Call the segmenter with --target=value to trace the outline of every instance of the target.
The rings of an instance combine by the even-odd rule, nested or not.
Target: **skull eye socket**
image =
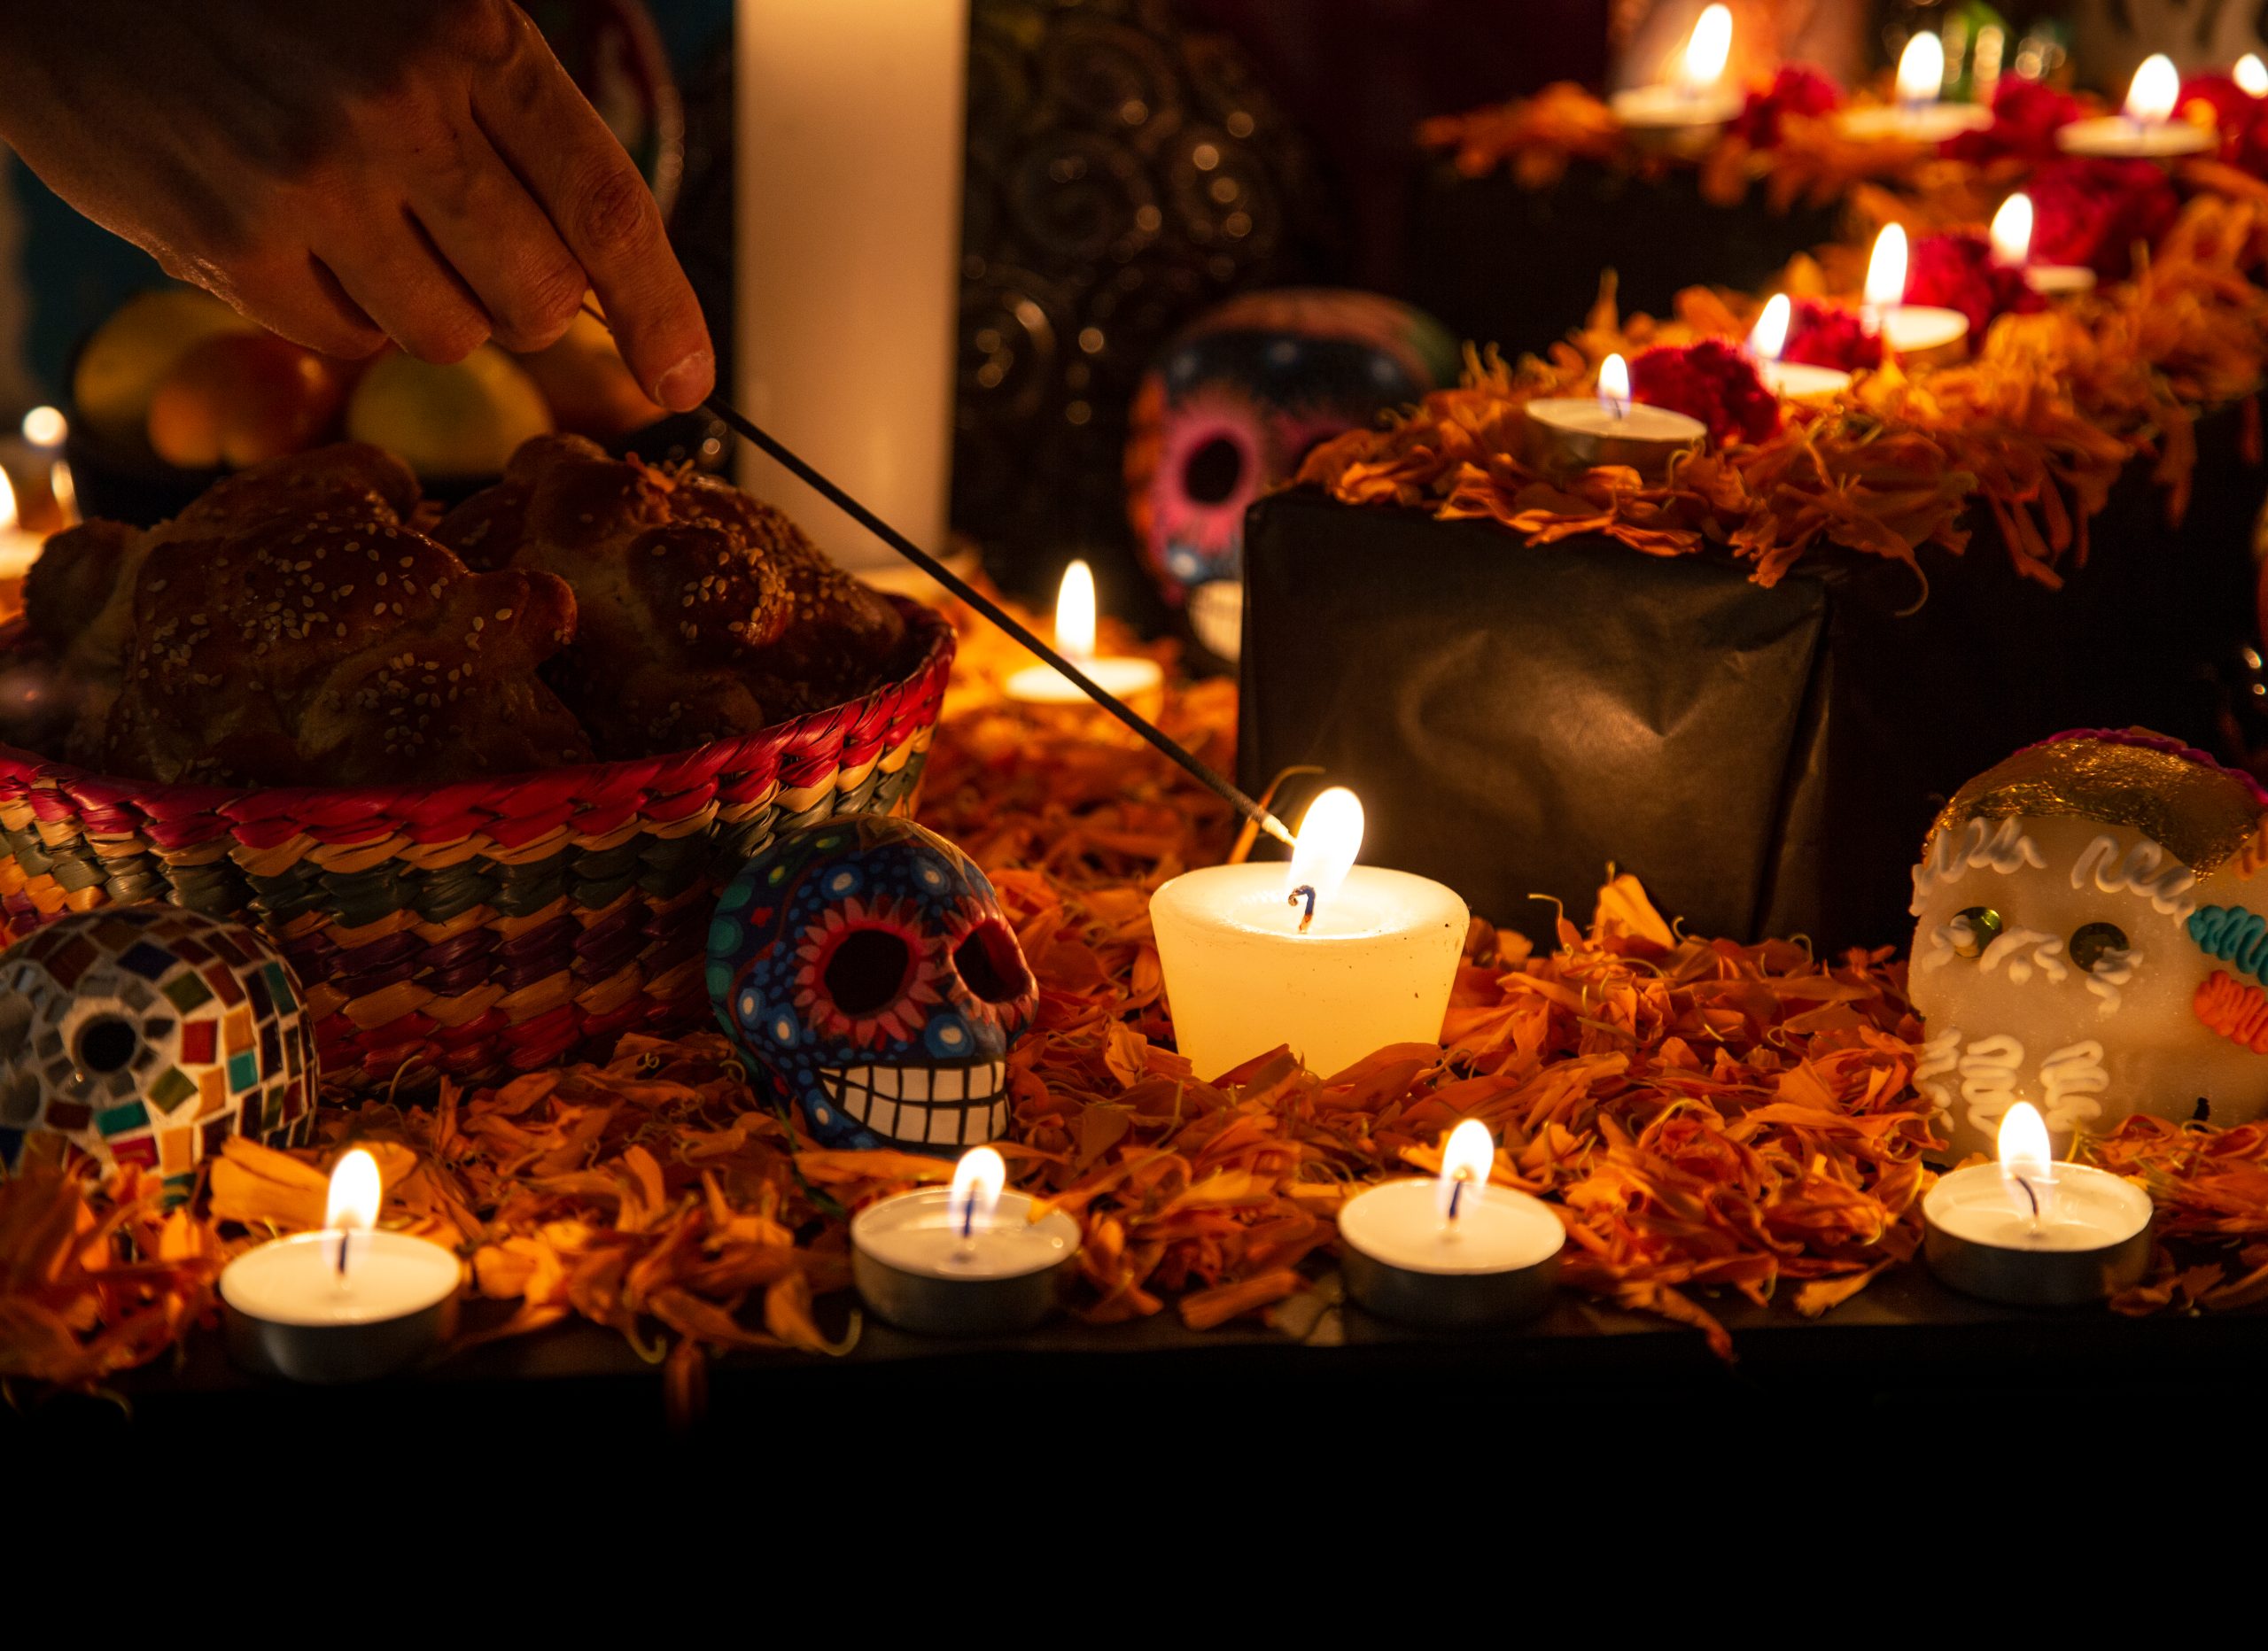
[[[988,919],[978,924],[960,941],[952,956],[955,969],[971,993],[985,1003],[998,1004],[1011,1002],[1031,991],[1034,982],[1014,935],[998,919]]]
[[[1183,485],[1190,500],[1200,505],[1221,505],[1233,495],[1242,479],[1245,466],[1244,454],[1238,444],[1226,436],[1216,436],[1198,447],[1184,465]]]
[[[867,1016],[893,1004],[904,992],[914,962],[912,950],[905,939],[890,930],[874,928],[858,930],[843,938],[827,962],[823,978],[826,988],[840,1012],[850,1016]]]
[[[89,1020],[78,1032],[75,1049],[76,1062],[82,1070],[96,1074],[108,1074],[121,1070],[130,1062],[140,1039],[134,1024],[117,1015],[104,1015]]]
[[[2083,970],[2092,972],[2102,967],[2116,966],[2130,949],[2127,935],[2118,926],[2106,922],[2090,922],[2074,931],[2068,944],[2068,951],[2072,962]]]
[[[1954,950],[1958,955],[1967,957],[1978,957],[2001,932],[2003,925],[2000,914],[1992,907],[1976,906],[1966,909],[1956,915],[1949,926],[1954,936]]]

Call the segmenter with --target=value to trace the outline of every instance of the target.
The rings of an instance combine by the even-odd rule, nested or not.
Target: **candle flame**
[[[1006,1180],[1006,1164],[999,1152],[990,1146],[978,1146],[966,1152],[956,1165],[948,1200],[949,1219],[954,1230],[968,1237],[990,1228]]]
[[[1335,786],[1319,794],[1307,810],[1297,833],[1285,888],[1289,891],[1313,888],[1315,907],[1319,910],[1335,896],[1359,855],[1364,827],[1364,813],[1358,797],[1348,788]]]
[[[1441,1167],[1436,1187],[1437,1206],[1444,1221],[1455,1220],[1461,1208],[1467,1208],[1487,1183],[1495,1159],[1495,1143],[1486,1125],[1477,1119],[1465,1119],[1452,1130],[1443,1143]]]
[[[2028,263],[2034,224],[2034,209],[2028,195],[2021,191],[2010,195],[1995,213],[1990,227],[1990,238],[1994,259],[2001,264],[2019,267]]]
[[[1713,3],[1703,11],[1687,40],[1679,62],[1678,81],[1685,89],[1697,91],[1719,81],[1728,60],[1734,23],[1728,4]]]
[[[2126,118],[2139,123],[2160,123],[2169,119],[2178,105],[2180,76],[2169,57],[2160,52],[2148,57],[2136,70],[2123,109]]]
[[[16,527],[19,520],[19,512],[12,484],[4,469],[0,469],[0,532],[4,532]]]
[[[325,1225],[327,1229],[369,1231],[376,1225],[382,1200],[382,1184],[376,1159],[369,1151],[356,1147],[343,1156],[335,1167],[330,1179],[326,1205]]]
[[[1766,304],[1749,336],[1748,345],[1751,354],[1759,360],[1778,361],[1784,349],[1791,319],[1791,301],[1786,294],[1775,294]]]
[[[1094,655],[1097,627],[1097,596],[1091,569],[1084,560],[1075,560],[1068,566],[1060,583],[1055,616],[1055,643],[1058,649],[1076,661],[1087,661]]]
[[[1936,102],[1942,94],[1946,58],[1943,44],[1935,33],[1925,30],[1915,33],[1901,54],[1896,74],[1896,98],[1902,105]]]
[[[26,439],[39,446],[50,447],[61,443],[67,432],[67,422],[63,414],[52,406],[38,406],[27,412],[21,422],[21,431]]]
[[[1879,234],[1871,252],[1863,291],[1865,305],[1878,311],[1901,306],[1905,296],[1908,257],[1907,234],[1900,225],[1887,223]]]
[[[1631,399],[1630,382],[1627,363],[1619,353],[1612,353],[1604,360],[1599,370],[1596,392],[1599,402],[1612,416],[1619,419],[1627,415]]]
[[[2247,52],[2233,66],[2232,77],[2238,88],[2248,95],[2256,97],[2268,97],[2268,66],[2257,53]]]
[[[2037,1220],[2047,1213],[2054,1179],[2050,1137],[2041,1115],[2029,1101],[2014,1102],[2001,1120],[1996,1143],[2002,1180],[2019,1213]]]

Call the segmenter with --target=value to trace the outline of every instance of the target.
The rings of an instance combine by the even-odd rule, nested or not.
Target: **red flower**
[[[1789,330],[1780,358],[1787,362],[1815,365],[1852,373],[1880,367],[1884,348],[1879,336],[1866,329],[1853,310],[1809,298],[1798,298],[1793,305]]]
[[[2123,278],[2130,270],[2135,243],[2155,244],[2179,215],[2179,200],[2165,169],[2150,160],[2071,158],[2041,167],[2027,186],[2036,212],[2031,252],[2035,262],[2086,266],[2106,279]]]
[[[1842,90],[1830,78],[1816,69],[1798,64],[1783,64],[1767,88],[1750,91],[1744,110],[1729,128],[1731,134],[1754,149],[1768,149],[1780,142],[1782,118],[1789,113],[1814,118],[1836,109],[1842,101]]]
[[[2242,91],[2230,77],[2217,73],[2189,76],[2183,82],[2179,101],[2184,112],[2192,102],[2202,102],[2212,110],[2219,140],[2219,157],[2223,161],[2256,174],[2268,172],[2268,101]]]
[[[1924,236],[1914,244],[1905,294],[1906,302],[1958,310],[1967,318],[1972,334],[1980,335],[1995,315],[2043,308],[2045,299],[2031,291],[2020,270],[1995,263],[1986,237],[1969,231]]]
[[[1640,353],[1630,364],[1632,400],[1682,412],[1707,424],[1711,440],[1720,446],[1736,439],[1760,444],[1778,430],[1780,416],[1778,399],[1764,386],[1751,360],[1723,340],[1709,339],[1687,346],[1660,346]]]
[[[1991,127],[1963,133],[1944,142],[1943,154],[1977,165],[2007,156],[2038,161],[2054,160],[2059,153],[2054,134],[2062,127],[2078,118],[2083,112],[2076,97],[2042,83],[2010,74],[1999,81],[1992,105],[1993,121]]]

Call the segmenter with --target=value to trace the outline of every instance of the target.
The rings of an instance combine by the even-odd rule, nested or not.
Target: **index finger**
[[[658,206],[634,165],[522,12],[507,6],[515,19],[516,44],[499,71],[474,81],[473,113],[490,141],[545,210],[595,288],[627,364],[655,401],[679,412],[698,406],[714,387],[714,351],[699,304],[666,238]]]

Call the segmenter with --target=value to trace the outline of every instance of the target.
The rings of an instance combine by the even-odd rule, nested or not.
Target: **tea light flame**
[[[1059,650],[1076,662],[1090,660],[1095,652],[1097,626],[1097,595],[1091,567],[1084,560],[1074,560],[1066,570],[1060,583],[1055,613],[1054,640]]]
[[[2254,97],[2268,97],[2268,66],[2257,53],[2247,52],[2233,66],[2232,78],[2239,89]]]
[[[1630,381],[1627,363],[1619,353],[1607,357],[1599,368],[1596,394],[1601,406],[1618,420],[1627,416],[1631,400]]]
[[[2030,1216],[2035,1228],[2046,1212],[2054,1181],[2051,1141],[2041,1113],[2028,1101],[2017,1101],[2010,1106],[2000,1123],[1996,1142],[2001,1176],[2019,1213]]]
[[[1907,234],[1900,225],[1894,223],[1884,225],[1872,249],[1863,290],[1864,303],[1869,310],[1878,312],[1899,306],[1903,303],[1907,282],[1908,253]]]
[[[1749,336],[1748,345],[1751,353],[1760,361],[1778,361],[1783,351],[1791,322],[1792,307],[1790,298],[1785,294],[1775,294],[1766,304]]]
[[[2140,124],[2163,123],[2171,116],[2179,101],[2179,74],[2169,57],[2162,53],[2151,55],[2136,69],[2122,111],[2127,119]]]
[[[37,446],[50,448],[58,446],[67,434],[67,421],[60,411],[50,406],[39,406],[31,409],[24,415],[20,428],[25,438]]]
[[[1896,99],[1900,105],[1908,105],[1937,102],[1942,94],[1946,58],[1943,45],[1937,34],[1925,30],[1915,33],[1901,54],[1896,75]]]
[[[1444,1223],[1455,1224],[1462,1207],[1480,1196],[1487,1185],[1494,1163],[1495,1146],[1486,1125],[1475,1118],[1460,1121],[1443,1143],[1441,1167],[1436,1185],[1436,1204]]]
[[[0,469],[0,533],[6,532],[17,527],[19,517],[18,507],[12,484],[4,469]]]
[[[383,1198],[382,1182],[375,1158],[367,1150],[356,1148],[345,1154],[334,1167],[328,1185],[324,1227],[339,1234],[335,1268],[342,1280],[347,1270],[349,1242],[353,1232],[368,1232],[375,1229]]]
[[[1337,895],[1359,855],[1365,824],[1363,806],[1354,793],[1346,787],[1333,787],[1320,793],[1308,809],[1298,829],[1285,887],[1293,903],[1305,903],[1306,913],[1300,925],[1303,932],[1317,908],[1327,904]]]
[[[990,1228],[1006,1181],[1006,1163],[998,1151],[989,1146],[978,1146],[966,1152],[957,1163],[948,1198],[949,1220],[966,1246],[973,1242],[977,1233]]]
[[[1679,85],[1689,92],[1697,92],[1719,81],[1728,60],[1734,23],[1728,4],[1713,3],[1704,10],[1688,37],[1680,58],[1677,77]]]
[[[1995,261],[2006,266],[2021,267],[2028,263],[2034,224],[2034,209],[2028,195],[2021,191],[2010,195],[1995,213],[1990,227],[1990,240]]]

